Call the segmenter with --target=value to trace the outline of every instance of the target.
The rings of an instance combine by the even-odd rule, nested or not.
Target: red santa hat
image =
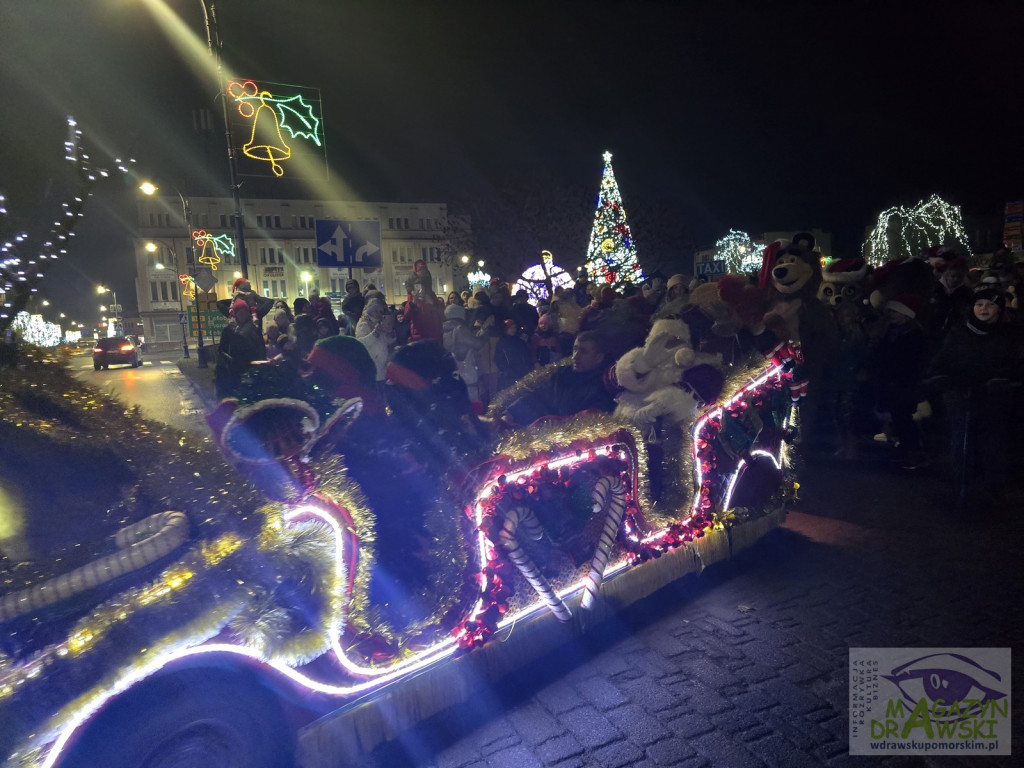
[[[868,266],[864,258],[846,258],[832,261],[825,267],[823,276],[826,281],[840,283],[852,283],[859,282],[867,276]]]
[[[887,310],[893,311],[912,319],[916,318],[924,306],[924,299],[914,294],[905,293],[897,296],[893,299],[888,301],[885,306]]]
[[[758,287],[763,289],[770,284],[772,271],[774,268],[780,252],[790,245],[789,241],[783,240],[777,240],[766,247],[762,254],[762,266],[759,274]]]
[[[242,277],[238,277],[232,285],[232,292],[236,293],[240,290],[240,286],[244,284],[248,284],[249,282],[246,278]]]

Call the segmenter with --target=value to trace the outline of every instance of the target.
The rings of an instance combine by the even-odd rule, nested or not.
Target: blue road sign
[[[378,268],[382,266],[381,231],[380,222],[376,220],[360,220],[350,221],[330,219],[326,220],[316,219],[315,224],[315,232],[317,247],[317,266],[322,267],[347,267]]]

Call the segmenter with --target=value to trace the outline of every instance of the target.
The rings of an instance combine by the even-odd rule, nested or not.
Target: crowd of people
[[[698,281],[689,275],[651,276],[640,286],[615,288],[581,279],[536,305],[525,291],[496,278],[486,289],[437,296],[428,266],[420,260],[405,286],[407,298],[401,306],[389,306],[381,290],[349,280],[340,314],[335,315],[329,300],[314,293],[289,304],[257,296],[245,280],[236,282],[234,298],[221,303],[230,321],[221,338],[216,369],[217,396],[225,399],[245,390],[243,378],[268,365],[290,380],[320,378],[320,390],[370,397],[392,412],[425,413],[433,433],[458,434],[465,443],[442,452],[470,457],[493,425],[479,418],[499,393],[518,387],[537,370],[553,368],[503,410],[503,425],[524,426],[545,415],[564,416],[590,409],[611,412],[616,407],[616,385],[609,371],[621,354],[642,345],[656,318],[685,316]],[[1024,315],[1015,300],[1022,273],[1002,251],[987,269],[969,269],[965,259],[949,257],[929,266],[927,290],[891,297],[875,308],[867,299],[827,305],[837,341],[823,376],[815,382],[818,434],[807,443],[844,459],[854,458],[863,439],[887,440],[900,467],[910,470],[927,464],[918,424],[923,409],[938,413],[955,429],[965,430],[968,418],[984,435],[985,482],[995,491],[1003,479],[1000,435],[1005,432],[1008,388],[997,390],[1000,382],[1021,380]],[[330,338],[355,339],[366,370],[354,378],[350,347],[339,362],[328,355]],[[740,327],[729,342],[739,349],[756,350],[750,329]],[[394,407],[390,402],[398,390],[417,394]],[[436,460],[438,445],[418,462]],[[429,398],[446,397],[445,409]]]

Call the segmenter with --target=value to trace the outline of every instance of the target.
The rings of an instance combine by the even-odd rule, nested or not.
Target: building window
[[[281,228],[280,220],[280,216],[276,215],[274,217],[274,227],[279,229],[280,228]]]
[[[403,218],[403,228],[405,229],[409,229],[409,222],[408,218]]]
[[[168,286],[166,282],[160,281],[161,296],[161,300],[165,302],[169,300],[168,295]]]
[[[393,230],[395,227],[395,221],[393,217],[388,219],[388,228]]]
[[[257,218],[257,226],[259,227],[263,227],[263,219],[262,215],[257,215],[256,220]]]
[[[154,302],[158,301],[158,289],[157,284],[154,280],[150,282],[151,294],[151,300]]]
[[[263,287],[264,297],[270,297],[270,292],[269,294],[270,288],[269,281],[265,280],[263,282]]]
[[[220,221],[220,225],[223,229],[227,227],[227,218],[225,214],[221,214],[219,217]]]

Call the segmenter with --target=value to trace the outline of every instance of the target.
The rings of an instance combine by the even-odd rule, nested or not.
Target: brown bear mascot
[[[820,255],[814,249],[814,237],[807,233],[798,233],[790,244],[780,240],[765,248],[759,284],[766,292],[767,310],[759,322],[752,325],[756,347],[783,367],[793,402],[800,407],[802,433],[817,442],[821,425],[816,424],[823,373],[834,357],[838,342],[837,330],[828,308],[816,297],[822,278]]]

